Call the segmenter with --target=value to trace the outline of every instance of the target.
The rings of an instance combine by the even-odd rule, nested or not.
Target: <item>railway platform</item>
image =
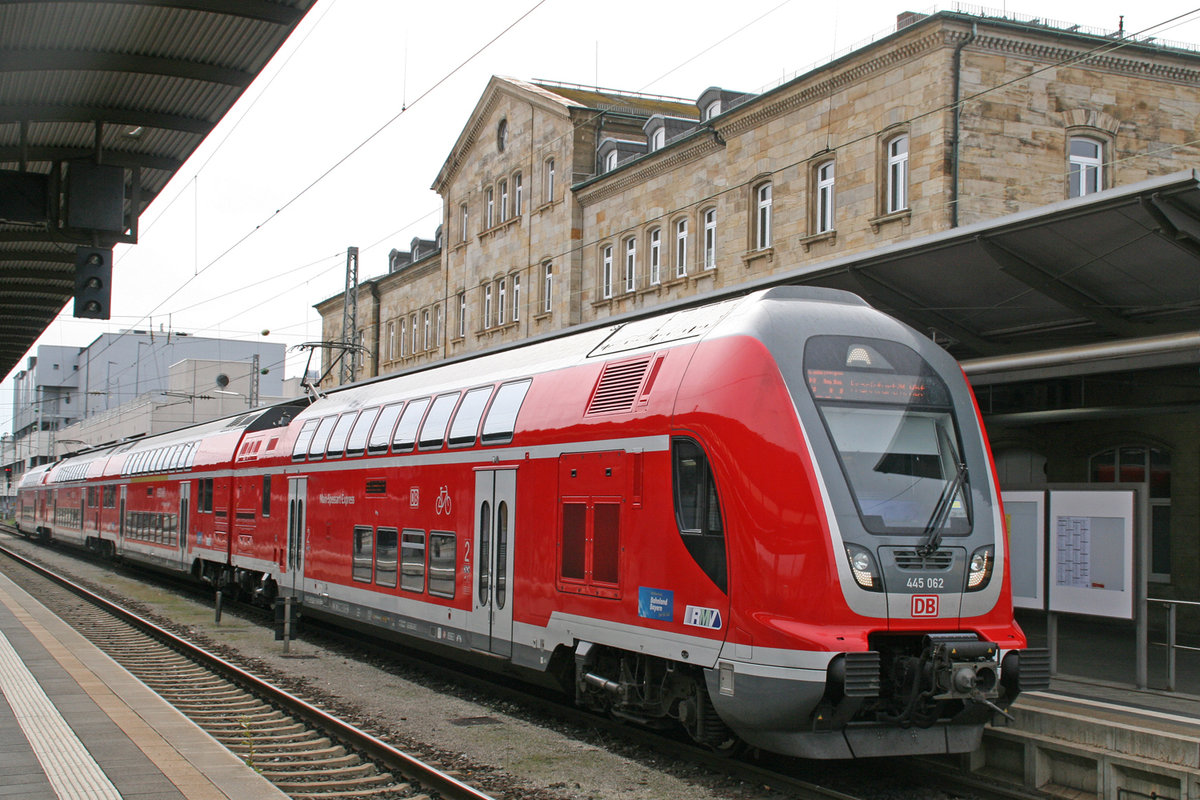
[[[0,798],[31,800],[130,800],[134,798],[196,800],[284,798],[282,793],[15,584],[0,573]]]
[[[1058,665],[1048,693],[1034,692],[1022,696],[1010,710],[1015,719],[1009,725],[986,729],[982,748],[963,758],[965,768],[983,777],[1014,782],[1056,797],[1134,800],[1153,797],[1162,800],[1200,800],[1200,654],[1188,650],[1177,654],[1174,692],[1165,689],[1165,651],[1161,646],[1151,647],[1150,688],[1139,689],[1134,686],[1135,638],[1131,627],[1094,619],[1075,618],[1059,628]],[[1033,646],[1046,646],[1045,618],[1027,614],[1019,619]]]

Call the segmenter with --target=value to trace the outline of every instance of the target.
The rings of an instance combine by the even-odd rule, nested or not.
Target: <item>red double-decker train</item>
[[[552,678],[583,704],[649,725],[675,718],[698,742],[725,749],[739,740],[771,751],[820,758],[961,752],[976,748],[985,725],[1021,692],[1047,683],[1045,651],[1030,650],[1012,615],[1005,531],[997,485],[974,397],[954,360],[928,339],[844,292],[782,286],[731,300],[577,332],[334,390],[321,396],[76,455],[23,476],[18,521],[23,531],[240,590],[267,601],[290,595],[305,611],[412,644],[486,656],[487,663]]]

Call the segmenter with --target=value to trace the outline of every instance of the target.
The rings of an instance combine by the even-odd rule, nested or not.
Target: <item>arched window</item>
[[[1068,167],[1068,196],[1072,198],[1092,194],[1104,189],[1103,173],[1104,143],[1094,138],[1082,136],[1072,136],[1069,140]]]
[[[624,281],[624,292],[631,292],[635,290],[636,286],[636,260],[637,252],[636,237],[629,237],[625,242]]]
[[[1089,460],[1089,481],[1093,483],[1141,483],[1147,485],[1150,507],[1150,533],[1151,541],[1150,568],[1151,578],[1163,581],[1170,581],[1171,565],[1170,530],[1171,486],[1171,464],[1170,453],[1162,448],[1137,444],[1112,447],[1095,454]]]
[[[661,258],[662,232],[660,228],[654,228],[649,235],[649,283],[652,285],[658,285],[661,281]]]
[[[908,178],[909,138],[906,133],[889,139],[886,146],[887,160],[886,185],[887,190],[885,208],[885,213],[894,213],[908,208],[907,182]]]
[[[818,165],[815,170],[814,213],[815,211],[814,233],[825,233],[834,230],[834,191],[835,163],[832,159]]]
[[[756,209],[754,239],[755,249],[761,250],[771,247],[772,243],[772,184],[768,181],[755,186]]]
[[[601,296],[606,299],[612,297],[613,271],[613,249],[611,244],[602,248],[601,281]]]
[[[682,218],[677,221],[675,225],[675,265],[676,269],[675,273],[676,277],[685,277],[687,273],[687,256],[688,222],[686,218]]]
[[[709,208],[703,212],[704,230],[704,238],[703,242],[704,248],[704,269],[713,269],[716,265],[716,208]]]

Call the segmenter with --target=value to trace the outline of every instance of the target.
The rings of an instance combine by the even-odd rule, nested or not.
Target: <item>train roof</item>
[[[641,312],[531,340],[519,345],[463,356],[405,372],[395,373],[331,390],[296,416],[300,420],[412,398],[414,394],[429,395],[531,376],[601,359],[632,356],[710,337],[746,333],[744,324],[727,322],[736,310],[775,300],[856,306],[870,310],[869,305],[855,294],[841,290],[804,286],[785,286],[760,290],[744,296],[699,305],[689,304],[651,314]]]

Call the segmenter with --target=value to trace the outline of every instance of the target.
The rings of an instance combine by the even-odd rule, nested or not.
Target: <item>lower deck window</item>
[[[404,529],[401,547],[401,588],[407,591],[421,593],[425,592],[426,562],[426,533],[422,530]]]
[[[378,529],[375,556],[375,581],[378,586],[396,587],[398,532],[396,528],[388,528],[382,527]]]
[[[428,575],[428,590],[431,595],[448,598],[453,598],[455,594],[456,552],[456,537],[455,533],[434,531],[429,534]]]
[[[372,573],[374,550],[374,530],[368,526],[354,526],[353,538],[352,575],[354,580],[362,582],[370,582],[372,578]]]

